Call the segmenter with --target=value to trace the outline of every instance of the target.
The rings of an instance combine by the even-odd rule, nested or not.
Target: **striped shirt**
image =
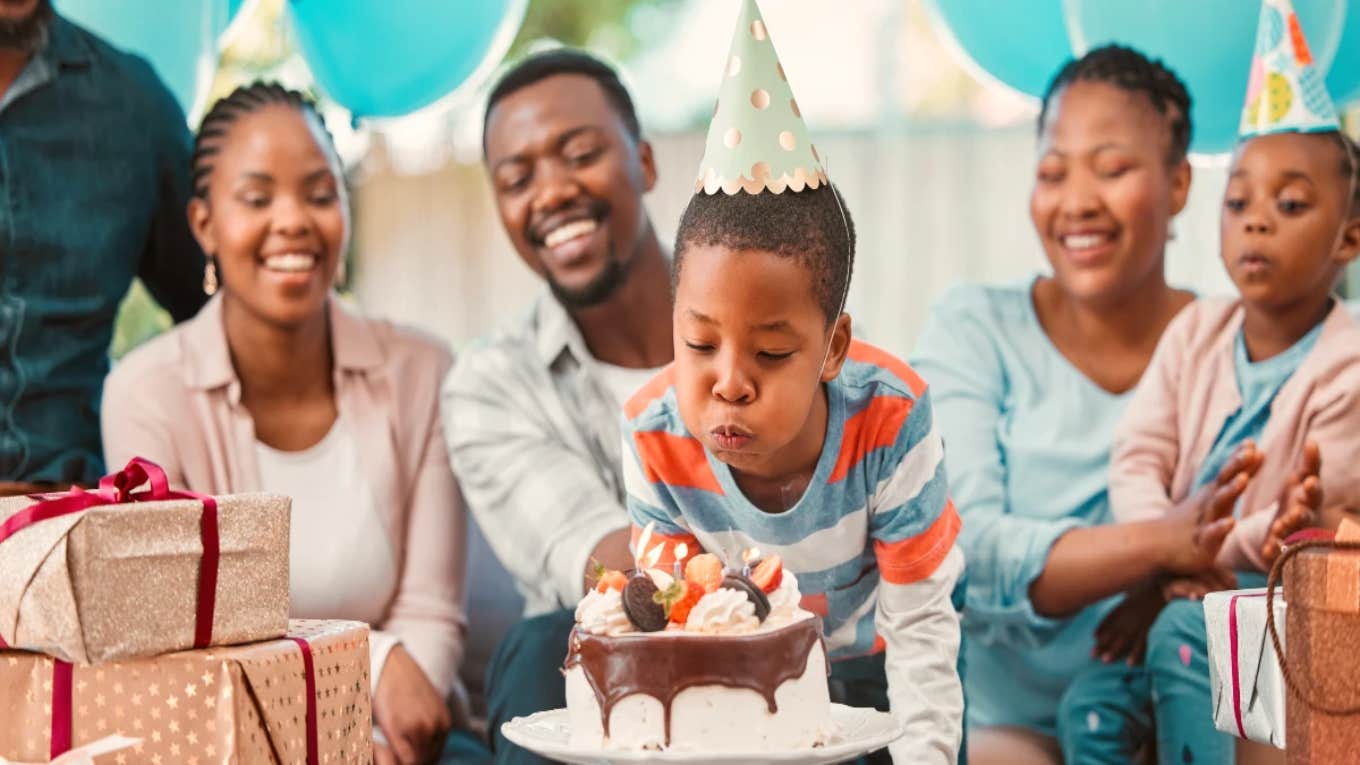
[[[668,566],[675,543],[710,550],[732,563],[746,547],[778,555],[799,580],[805,608],[822,616],[827,646],[832,661],[885,651],[892,710],[908,722],[908,734],[892,749],[897,762],[953,762],[961,729],[962,693],[955,667],[960,627],[949,596],[962,570],[962,555],[954,548],[961,521],[947,495],[942,444],[934,425],[925,383],[906,363],[868,344],[854,340],[840,375],[826,385],[829,414],[825,443],[807,490],[792,508],[778,513],[763,512],[744,496],[728,468],[684,428],[675,391],[673,368],[668,368],[635,395],[625,407],[623,474],[635,537],[648,522],[667,543],[661,565]]]

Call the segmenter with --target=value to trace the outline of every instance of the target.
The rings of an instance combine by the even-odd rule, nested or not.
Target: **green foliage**
[[[588,47],[600,51],[617,60],[626,60],[646,44],[648,35],[638,26],[653,27],[658,25],[645,23],[648,19],[655,20],[679,6],[681,0],[530,0],[523,23],[507,58],[513,60],[526,53],[533,43],[546,39],[577,47]]]
[[[115,328],[110,353],[115,361],[140,344],[159,334],[171,326],[172,322],[170,317],[153,299],[140,280],[136,280],[121,304],[115,323]]]

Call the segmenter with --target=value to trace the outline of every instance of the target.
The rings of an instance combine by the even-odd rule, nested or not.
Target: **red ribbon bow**
[[[163,468],[148,460],[134,457],[124,469],[101,479],[96,490],[90,492],[74,485],[69,492],[31,496],[37,503],[10,517],[0,527],[0,543],[26,528],[43,521],[84,511],[94,507],[176,499],[194,499],[203,503],[200,530],[203,554],[200,563],[195,627],[194,648],[205,648],[211,644],[220,551],[217,504],[211,496],[188,492],[170,490],[168,478]],[[71,744],[71,665],[58,659],[54,666],[54,691],[50,756],[55,757],[67,751]],[[144,484],[149,484],[149,490],[134,491]],[[8,647],[0,637],[0,648]]]

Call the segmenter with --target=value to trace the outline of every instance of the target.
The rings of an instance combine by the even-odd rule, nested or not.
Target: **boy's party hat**
[[[795,192],[816,188],[828,182],[817,151],[812,143],[789,84],[755,0],[742,0],[742,9],[733,38],[694,193],[782,193],[786,188]]]
[[[1290,0],[1263,0],[1245,105],[1239,129],[1240,139],[1278,132],[1315,132],[1339,130],[1338,117],[1322,76],[1315,65],[1297,15]]]

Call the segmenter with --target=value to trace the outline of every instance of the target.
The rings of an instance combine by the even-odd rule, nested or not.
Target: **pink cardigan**
[[[1187,495],[1202,463],[1227,418],[1241,406],[1234,365],[1234,345],[1245,314],[1239,299],[1200,299],[1183,310],[1167,328],[1115,434],[1110,483],[1111,508],[1117,522],[1159,518]],[[1321,480],[1325,505],[1360,506],[1360,339],[1360,325],[1338,300],[1324,322],[1317,344],[1277,394],[1259,444],[1267,458],[1238,503],[1239,521],[1220,554],[1218,564],[1239,569],[1264,567],[1259,551],[1275,514],[1277,498],[1296,464],[1307,438],[1318,442],[1322,458]]]
[[[353,428],[361,461],[398,561],[399,582],[395,593],[372,593],[385,601],[386,619],[373,626],[398,637],[437,688],[446,696],[455,685],[466,626],[464,614],[465,510],[447,455],[439,411],[439,386],[453,359],[443,344],[409,329],[357,316],[332,295],[329,305],[337,407]],[[135,455],[149,458],[166,468],[172,484],[198,492],[216,494],[260,491],[253,420],[240,401],[241,387],[229,356],[220,296],[209,302],[196,317],[132,352],[110,373],[105,386],[101,412],[105,455],[109,465],[121,465]],[[336,587],[365,587],[366,581],[335,582]],[[318,554],[345,555],[318,545]]]

